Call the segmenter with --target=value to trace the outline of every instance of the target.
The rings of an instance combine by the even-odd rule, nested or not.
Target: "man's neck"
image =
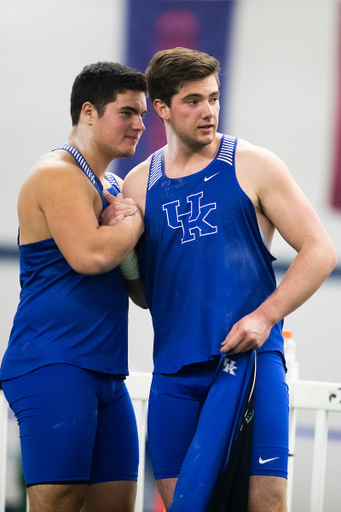
[[[105,171],[110,163],[109,159],[105,159],[105,158],[98,150],[93,140],[83,133],[81,134],[77,128],[78,127],[74,127],[70,135],[68,140],[68,144],[74,147],[81,153],[96,176],[101,180],[103,179]]]
[[[221,134],[217,134],[211,144],[194,147],[192,148],[185,144],[178,143],[174,143],[174,141],[169,141],[164,151],[164,162],[166,175],[171,178],[182,177],[193,174],[202,170],[214,159],[219,149],[221,138]]]

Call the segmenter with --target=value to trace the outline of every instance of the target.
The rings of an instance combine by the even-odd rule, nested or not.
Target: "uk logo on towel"
[[[223,361],[223,367],[224,365],[223,371],[234,376],[236,376],[235,370],[236,371],[238,367],[235,365],[235,361],[231,359],[225,358]]]

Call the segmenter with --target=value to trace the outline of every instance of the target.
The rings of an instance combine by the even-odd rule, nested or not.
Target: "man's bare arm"
[[[77,167],[61,162],[51,163],[48,159],[48,164],[43,163],[37,167],[25,182],[20,193],[18,206],[20,227],[22,234],[22,243],[27,243],[52,237],[71,267],[78,272],[86,274],[95,274],[105,272],[115,267],[129,254],[144,230],[142,217],[138,209],[131,215],[112,226],[99,226],[98,219],[101,209],[101,201],[97,192],[87,178],[81,173]],[[34,233],[31,228],[34,224]]]
[[[246,316],[234,325],[222,344],[222,352],[243,352],[253,348],[258,348],[265,343],[273,326],[283,318],[295,310],[314,294],[335,267],[336,263],[336,253],[332,242],[313,208],[284,165],[276,156],[264,150],[260,150],[258,154],[250,153],[250,160],[245,162],[247,166],[253,166],[254,186],[259,202],[261,213],[279,232],[289,245],[297,251],[297,255],[274,293],[252,313]]]

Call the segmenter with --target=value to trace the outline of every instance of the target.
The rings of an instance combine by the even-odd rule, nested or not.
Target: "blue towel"
[[[255,365],[255,350],[244,353],[228,355],[222,357],[200,413],[196,432],[183,463],[175,490],[173,501],[168,512],[206,512],[212,494],[216,489],[228,463],[243,420],[252,420],[253,412],[248,411],[249,418],[244,418],[245,406],[253,393],[255,373],[253,369]]]

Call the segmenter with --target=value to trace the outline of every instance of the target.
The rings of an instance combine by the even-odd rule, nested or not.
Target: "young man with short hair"
[[[134,202],[122,198],[119,178],[106,171],[112,159],[131,157],[145,128],[142,120],[146,110],[146,82],[143,74],[131,68],[110,62],[100,62],[84,67],[74,82],[71,95],[72,131],[66,144],[39,159],[22,185],[18,199],[21,295],[8,346],[2,362],[0,377],[5,395],[18,420],[20,431],[24,474],[31,512],[134,512],[138,461],[138,443],[135,416],[123,378],[128,374],[127,334],[128,298],[119,266],[130,253],[144,230],[142,217]],[[101,226],[101,212],[111,203],[117,212],[111,226]]]
[[[271,152],[242,140],[218,132],[219,109],[219,62],[207,54],[184,48],[176,48],[157,52],[146,71],[150,99],[165,128],[167,144],[128,174],[123,185],[123,194],[134,199],[144,215],[145,231],[140,242],[139,259],[154,327],[154,372],[149,404],[148,435],[155,476],[167,511],[171,505],[175,486],[185,456],[195,433],[200,402],[205,396],[222,354],[243,354],[253,350],[257,351],[253,439],[248,504],[248,512],[284,512],[286,508],[286,487],[288,448],[288,402],[282,332],[282,319],[297,308],[315,292],[336,265],[335,249],[315,212],[281,160]],[[298,253],[279,286],[275,282],[270,247],[275,228]],[[212,417],[212,422],[219,422],[219,417]],[[227,396],[223,406],[228,407]]]

